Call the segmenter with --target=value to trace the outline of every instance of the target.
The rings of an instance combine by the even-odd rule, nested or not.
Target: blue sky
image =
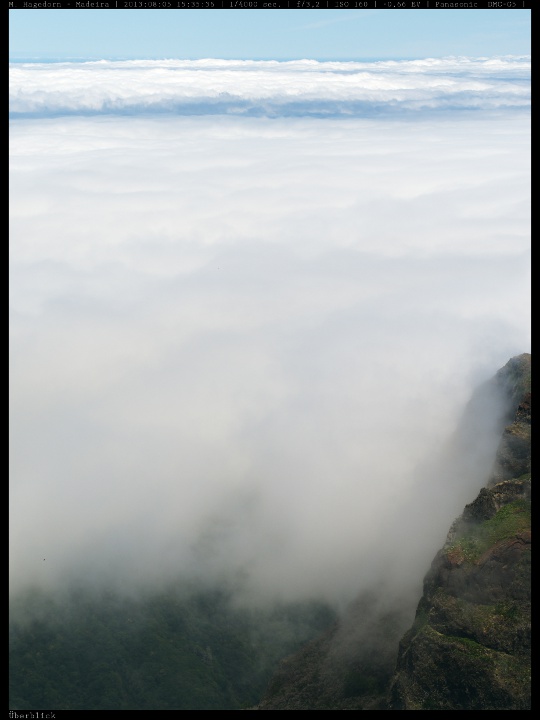
[[[424,10],[412,11],[368,10],[364,11],[298,10],[187,10],[124,10],[11,10],[9,17],[9,58],[171,58],[276,59],[280,60],[305,58],[345,60],[349,59],[441,57],[451,55],[481,56],[530,54],[530,10]]]

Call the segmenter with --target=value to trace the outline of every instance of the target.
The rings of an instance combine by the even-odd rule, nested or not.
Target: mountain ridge
[[[487,391],[496,390],[506,402],[505,424],[488,481],[451,526],[444,545],[437,553],[424,579],[423,591],[412,626],[399,636],[403,621],[398,609],[390,614],[375,610],[369,618],[369,596],[359,598],[345,619],[337,623],[322,636],[282,663],[258,705],[250,709],[376,709],[380,710],[463,709],[530,709],[530,539],[530,494],[531,356],[526,353],[511,358],[487,385]],[[339,634],[348,630],[357,633],[356,648],[335,657]]]

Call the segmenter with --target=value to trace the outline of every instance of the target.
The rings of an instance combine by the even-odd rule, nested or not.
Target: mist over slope
[[[34,587],[12,598],[10,624],[10,706],[14,708],[108,709],[528,709],[530,685],[530,355],[524,354],[509,361],[493,379],[479,386],[464,411],[456,433],[436,460],[420,466],[419,482],[391,525],[381,529],[385,542],[397,535],[393,523],[403,531],[376,576],[364,574],[382,554],[369,558],[358,569],[361,591],[337,618],[327,605],[311,601],[247,606],[238,583],[195,582],[183,576],[162,587],[139,586],[136,596],[83,582],[46,593]],[[437,500],[444,496],[440,484],[449,484],[457,495],[482,485],[479,493],[456,521],[425,578],[421,602],[414,574],[418,558],[433,555],[432,534],[425,525],[415,534],[406,520],[417,505],[433,507],[432,519],[438,517]],[[502,438],[488,459],[489,439],[505,426]],[[486,450],[486,458],[470,450],[474,447]]]
[[[347,63],[286,65],[103,63],[20,64],[12,68],[10,199],[11,387],[10,587],[13,595],[33,585],[55,591],[74,583],[115,588],[127,594],[166,583],[177,575],[236,586],[244,601],[319,597],[344,604],[393,564],[414,584],[420,583],[427,558],[413,551],[417,537],[436,540],[477,489],[469,486],[496,441],[497,427],[483,426],[471,448],[460,484],[445,475],[442,457],[473,389],[529,342],[529,177],[528,60],[501,58],[490,61],[456,59],[351,67]],[[195,73],[200,80],[197,117],[186,94]],[[312,99],[309,77],[322,70],[327,74]],[[418,487],[426,487],[425,502],[410,502]],[[157,94],[148,101],[148,72]]]

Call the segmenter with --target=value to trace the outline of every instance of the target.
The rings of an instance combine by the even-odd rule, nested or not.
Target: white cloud
[[[455,57],[414,61],[346,62],[321,62],[306,60],[284,62],[268,61],[185,60],[96,62],[40,64],[30,63],[12,64],[10,71],[10,110],[14,115],[37,114],[168,112],[197,115],[223,113],[278,116],[313,115],[344,115],[365,116],[374,113],[459,108],[528,108],[530,104],[530,58],[506,56],[497,58],[467,58]]]
[[[11,533],[13,587],[32,581],[60,583],[64,573],[107,574],[123,579],[157,581],[161,576],[185,569],[215,573],[247,571],[254,592],[350,594],[388,562],[411,561],[403,538],[413,531],[429,549],[477,487],[454,488],[445,477],[433,504],[410,506],[421,463],[446,441],[475,382],[494,373],[512,355],[529,349],[529,126],[526,117],[507,114],[464,119],[419,120],[115,117],[15,120],[11,128]],[[420,578],[430,558],[420,557],[409,575]],[[68,103],[81,107],[69,79]],[[91,92],[105,93],[97,82]]]

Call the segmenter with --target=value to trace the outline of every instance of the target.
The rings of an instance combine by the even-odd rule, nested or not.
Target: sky
[[[451,523],[487,479],[500,431],[496,401],[469,419],[469,451],[456,446],[455,436],[473,391],[516,354],[530,351],[530,62],[523,45],[513,50],[491,30],[492,55],[461,55],[463,34],[454,30],[454,53],[403,59],[325,60],[328,46],[314,44],[305,60],[230,60],[217,40],[207,59],[178,57],[110,60],[80,13],[64,13],[87,38],[91,61],[17,62],[10,66],[10,576],[12,593],[36,584],[53,590],[73,581],[130,589],[162,583],[179,574],[234,584],[250,598],[300,599],[315,596],[339,603],[390,577],[418,588]],[[31,34],[35,13],[20,13],[10,38],[12,55],[24,50],[18,35],[28,22],[28,51],[39,53]],[[213,14],[199,20],[201,35],[212,38]],[[151,45],[135,42],[131,54],[152,54]],[[277,43],[279,28],[267,26],[267,34]]]
[[[212,58],[233,59],[311,59],[344,60],[441,57],[450,55],[481,56],[530,54],[531,10],[356,10],[225,10],[11,10],[9,16],[9,59],[32,58],[157,59],[173,58],[194,59]]]

